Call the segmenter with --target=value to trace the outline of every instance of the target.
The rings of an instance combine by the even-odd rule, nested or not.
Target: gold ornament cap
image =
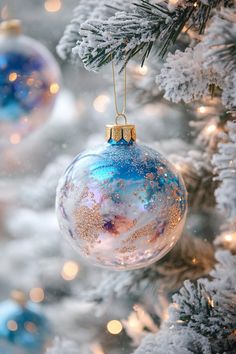
[[[108,143],[111,139],[117,142],[121,141],[122,139],[126,141],[128,143],[132,141],[136,141],[136,130],[135,125],[126,124],[120,125],[122,124],[112,124],[110,125],[106,125],[106,140]]]
[[[22,32],[22,23],[20,20],[16,19],[11,19],[13,20],[9,20],[1,22],[0,27],[0,34],[7,35],[11,35],[15,36],[16,35],[20,35]]]

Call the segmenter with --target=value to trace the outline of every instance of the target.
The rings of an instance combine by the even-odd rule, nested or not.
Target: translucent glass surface
[[[48,114],[52,107],[59,89],[59,83],[60,73],[58,65],[48,50],[40,43],[28,37],[20,35],[13,36],[11,35],[0,35],[0,130],[0,146],[10,143],[16,143],[16,139],[20,140],[26,135],[41,124],[48,118]]]
[[[79,154],[68,168],[59,183],[57,194],[57,214],[61,230],[66,237],[77,250],[95,264],[119,270],[139,268],[147,265],[163,257],[174,245],[179,238],[184,225],[186,213],[186,190],[181,178],[171,164],[157,152],[147,147],[136,144],[122,144],[113,142],[101,146],[96,149]]]

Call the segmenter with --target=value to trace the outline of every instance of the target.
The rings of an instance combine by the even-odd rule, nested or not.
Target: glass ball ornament
[[[162,258],[166,253],[170,251],[180,237],[185,223],[187,208],[187,192],[182,178],[172,165],[156,151],[146,146],[140,145],[135,142],[135,125],[107,125],[107,143],[94,149],[85,151],[77,156],[59,181],[56,200],[56,211],[61,231],[79,253],[84,256],[94,264],[116,270],[125,270],[145,267]]]
[[[20,142],[23,137],[27,135],[47,119],[52,108],[59,90],[60,72],[59,67],[51,53],[39,42],[31,38],[21,34],[21,22],[17,20],[9,20],[1,23],[0,28],[0,147],[10,144],[14,145]]]
[[[27,354],[33,353],[35,354],[42,353],[51,339],[51,329],[48,321],[44,315],[39,310],[38,306],[26,300],[24,294],[18,291],[13,291],[11,299],[4,301],[0,303],[0,352],[7,353],[10,348],[9,354],[21,352]]]

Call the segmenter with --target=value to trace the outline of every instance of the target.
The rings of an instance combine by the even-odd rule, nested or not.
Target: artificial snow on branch
[[[110,17],[115,13],[117,9],[123,2],[122,0],[113,0],[112,5],[106,0],[101,0],[98,5],[97,0],[81,0],[79,5],[74,9],[74,13],[70,24],[66,28],[64,34],[61,39],[57,47],[57,52],[60,57],[64,60],[68,59],[79,64],[81,61],[80,57],[77,54],[77,48],[80,44],[82,42],[83,38],[80,32],[81,25],[88,20],[95,20],[99,19],[102,21]],[[126,0],[127,4],[130,0]]]
[[[175,165],[181,173],[185,183],[188,193],[188,202],[189,206],[196,209],[206,207],[212,207],[215,203],[214,192],[215,188],[215,184],[212,180],[213,174],[212,167],[208,158],[207,153],[203,152],[200,150],[190,150],[186,156],[182,156],[178,154],[174,154],[170,156],[170,159]]]
[[[230,72],[236,69],[236,7],[231,7],[233,8],[227,9],[223,8],[214,16],[211,24],[205,34],[204,39],[204,44],[208,47],[208,51],[204,54],[208,65],[215,64],[220,71],[223,68]]]
[[[166,353],[191,354],[207,353],[212,354],[224,353],[232,354],[236,344],[236,337],[235,333],[236,319],[235,311],[236,285],[235,281],[236,275],[236,256],[231,255],[229,251],[217,251],[216,258],[219,263],[211,273],[212,279],[199,279],[196,284],[186,281],[178,294],[173,295],[174,303],[169,306],[169,318],[163,325],[160,331],[156,334],[149,335],[135,352],[135,354],[162,354]]]
[[[57,52],[60,57],[64,60],[69,59],[73,60],[72,49],[76,46],[77,42],[81,40],[80,31],[80,27],[83,22],[87,20],[88,17],[92,15],[93,11],[97,8],[96,5],[96,0],[81,0],[80,4],[74,9],[74,15],[72,20],[70,24],[66,28],[64,34],[59,43],[57,47]]]
[[[58,50],[62,57],[67,57],[72,51],[72,57],[77,61],[80,57],[87,69],[96,71],[102,66],[108,63],[113,59],[124,66],[132,57],[139,53],[143,64],[155,43],[158,54],[163,57],[169,50],[176,41],[185,26],[190,27],[200,33],[202,33],[211,14],[213,9],[220,6],[228,6],[230,2],[221,0],[197,1],[193,0],[180,2],[177,7],[170,7],[168,1],[156,2],[145,0],[138,0],[133,4],[127,1],[117,1],[113,7],[113,14],[111,13],[101,17],[100,14],[105,11],[106,2],[101,4],[103,11],[100,8],[99,15],[95,16],[93,10],[88,17],[87,7],[84,11],[80,6],[76,9],[74,18],[71,24],[67,29],[63,38],[60,43]],[[80,21],[85,17],[87,21]],[[75,39],[77,34],[77,42]]]
[[[182,8],[176,8],[175,12],[169,12],[167,2],[163,2],[159,4],[153,4],[145,0],[140,0],[132,6],[129,12],[121,11],[116,13],[115,16],[110,17],[107,21],[93,20],[85,22],[81,27],[81,33],[83,40],[79,47],[78,54],[82,59],[87,69],[92,70],[96,70],[113,59],[117,62],[127,63],[134,55],[141,52],[143,63],[150,52],[155,42],[159,40],[159,53],[164,56],[170,44],[174,42],[188,19],[192,10],[190,7]]]
[[[50,349],[47,350],[46,354],[78,354],[79,350],[78,348],[78,344],[72,341],[67,340],[63,340],[57,337],[58,338],[55,338],[53,345]]]
[[[157,295],[160,291],[161,294],[176,291],[181,285],[183,281],[187,278],[192,280],[209,273],[214,264],[214,255],[212,246],[203,240],[188,236],[184,236],[171,252],[167,255],[163,261],[155,263],[149,267],[139,270],[120,272],[105,272],[99,284],[96,284],[96,289],[85,294],[84,295],[85,300],[101,302],[110,297],[114,296],[118,298],[125,296],[129,294],[137,296],[142,294],[147,291],[151,291],[158,302]]]
[[[192,48],[187,48],[184,53],[178,50],[173,54],[169,53],[166,62],[157,78],[157,82],[164,91],[164,97],[167,99],[177,103],[181,101],[187,103],[198,100],[205,96],[209,95],[209,89],[210,85],[220,86],[222,93],[222,102],[226,107],[231,109],[236,107],[236,88],[235,84],[236,52],[236,11],[233,7],[231,10],[223,9],[214,16],[212,22],[208,28],[204,37],[203,41]]]
[[[187,48],[184,53],[178,50],[173,54],[169,54],[160,74],[157,78],[157,82],[164,91],[164,97],[167,99],[177,103],[181,101],[188,103],[192,101],[198,100],[205,96],[209,95],[209,84],[217,84],[217,74],[210,68],[206,68],[202,65],[204,61],[203,56],[206,49],[201,43],[194,48]]]
[[[205,67],[212,68],[219,73],[223,79],[222,85],[218,85],[222,88],[222,102],[227,108],[234,109],[236,106],[236,85],[235,81],[236,59],[236,7],[229,9],[223,9],[214,16],[211,24],[208,29],[204,38],[204,44],[207,46],[207,50],[204,55],[205,59]]]
[[[191,329],[175,328],[170,329],[166,328],[161,330],[155,335],[148,335],[144,340],[140,347],[136,350],[134,354],[173,354],[212,354],[210,349],[210,345],[209,341],[205,337]]]
[[[219,144],[219,151],[213,157],[212,161],[215,167],[218,174],[217,179],[221,182],[215,193],[216,200],[219,208],[226,216],[230,224],[236,220],[236,160],[236,122],[228,121],[227,126],[228,133],[224,135],[226,142]]]

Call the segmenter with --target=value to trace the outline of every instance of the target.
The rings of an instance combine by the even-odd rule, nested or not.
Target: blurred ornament
[[[22,350],[25,353],[41,353],[45,348],[50,339],[50,327],[48,321],[38,310],[38,306],[26,301],[25,295],[19,291],[12,291],[12,299],[5,301],[0,304],[0,352],[8,353],[7,348],[9,343],[10,348],[14,348],[14,353]],[[9,352],[9,354],[13,352]]]
[[[22,138],[44,122],[48,117],[60,88],[59,84],[60,72],[59,68],[55,60],[49,51],[40,43],[32,39],[21,34],[21,22],[17,20],[9,20],[1,23],[0,28],[0,147],[8,143],[15,145],[21,142]]]
[[[187,193],[181,177],[171,164],[156,151],[136,143],[135,125],[121,125],[107,125],[106,136],[108,143],[91,150],[79,154],[68,168],[58,184],[56,206],[58,219],[61,230],[77,251],[88,258],[94,264],[118,270],[133,269],[147,266],[163,257],[166,253],[170,251],[180,237],[185,222],[187,206]]]

